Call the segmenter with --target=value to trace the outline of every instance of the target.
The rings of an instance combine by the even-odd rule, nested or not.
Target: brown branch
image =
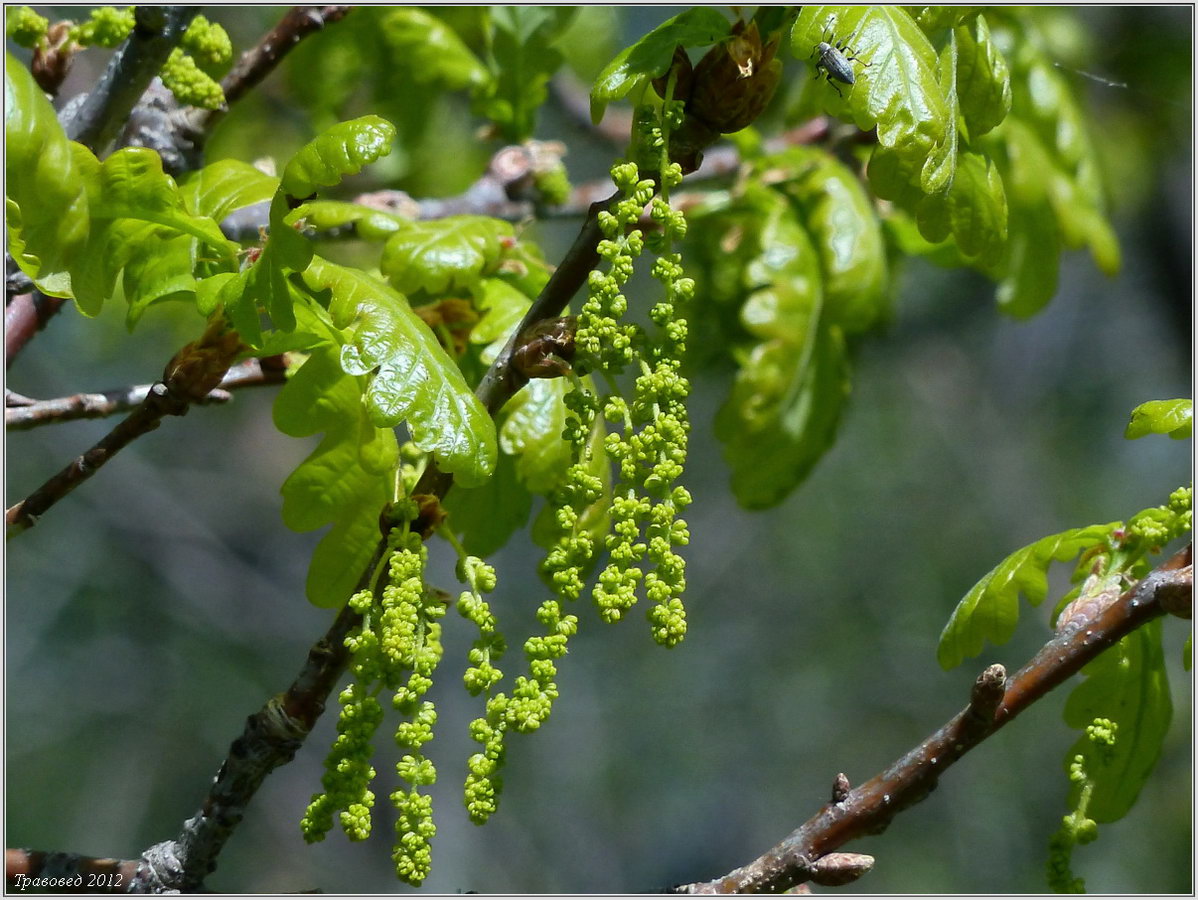
[[[6,849],[6,884],[9,889],[23,893],[33,890],[61,893],[124,893],[129,888],[140,861],[89,857],[78,854],[22,849]]]
[[[237,63],[221,82],[226,104],[219,110],[190,110],[187,115],[188,125],[197,135],[197,147],[227,113],[229,108],[265,79],[279,64],[285,56],[305,38],[342,19],[353,9],[350,5],[328,5],[324,6],[296,6],[289,9],[279,23],[252,48],[241,55]]]
[[[62,298],[50,297],[38,291],[13,296],[5,309],[4,323],[5,331],[4,338],[6,362],[6,368],[10,367],[14,359],[25,345],[61,308],[66,301]]]
[[[6,511],[6,537],[10,538],[32,527],[43,513],[90,477],[114,455],[135,439],[157,428],[166,415],[184,415],[193,403],[203,400],[221,380],[233,360],[243,348],[237,333],[227,330],[222,319],[210,324],[201,339],[186,346],[167,364],[163,381],[152,385],[148,395],[131,414],[88,451],[74,460],[25,499]]]
[[[821,861],[850,840],[884,831],[899,812],[923,800],[936,785],[940,775],[967,752],[1126,635],[1168,612],[1168,607],[1184,607],[1192,601],[1192,545],[1181,550],[1107,606],[1071,621],[1008,681],[1002,666],[992,665],[977,678],[967,707],[922,743],[862,786],[845,793],[841,775],[832,801],[770,851],[748,864],[712,881],[681,885],[672,890],[678,893],[741,893],[780,892],[807,881],[821,882]],[[870,867],[860,863],[861,875]]]
[[[145,384],[96,393],[81,393],[66,397],[34,402],[22,397],[18,404],[6,397],[5,426],[8,431],[28,430],[39,426],[81,419],[102,418],[130,410],[144,402],[152,390],[154,385]],[[281,384],[285,381],[287,362],[284,354],[260,359],[249,359],[235,365],[228,370],[218,385],[200,400],[194,401],[195,405],[226,403],[232,400],[231,391],[251,387]]]

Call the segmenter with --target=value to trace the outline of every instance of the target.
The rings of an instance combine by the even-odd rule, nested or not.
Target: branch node
[[[971,691],[969,709],[971,716],[986,722],[990,722],[1002,701],[1005,689],[1007,676],[1005,667],[1000,664],[992,664],[978,676]]]
[[[873,869],[875,858],[867,854],[834,852],[826,855],[815,861],[810,867],[810,880],[824,886],[839,886],[855,881]]]
[[[838,773],[835,778],[832,786],[831,801],[834,804],[842,803],[848,796],[851,790],[851,785],[847,776],[843,773]]]

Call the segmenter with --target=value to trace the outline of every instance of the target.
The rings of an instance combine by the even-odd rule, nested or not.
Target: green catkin
[[[180,45],[173,50],[160,74],[163,83],[175,96],[179,102],[205,109],[219,109],[225,102],[223,91],[216,79],[227,69],[232,57],[231,41],[223,28],[201,16],[196,16],[181,40]]]
[[[679,371],[687,332],[681,308],[693,295],[694,282],[682,276],[680,257],[669,249],[685,232],[685,219],[668,205],[668,191],[682,180],[680,167],[666,160],[668,132],[681,116],[681,104],[668,104],[664,120],[651,110],[638,112],[636,143],[641,156],[654,152],[663,196],[655,199],[656,186],[634,162],[618,163],[610,172],[622,196],[597,218],[603,237],[596,249],[605,266],[590,272],[575,335],[576,364],[610,381],[632,367],[636,373],[631,403],[615,392],[597,397],[578,379],[564,400],[568,411],[563,437],[571,446],[572,463],[550,502],[559,535],[542,565],[555,593],[536,613],[546,633],[529,638],[524,645],[530,675],[518,677],[510,696],[499,694],[489,700],[486,719],[477,722],[481,744],[506,730],[534,731],[548,718],[557,695],[556,667],[579,623],[568,610],[585,589],[583,574],[598,550],[593,537],[581,524],[582,511],[603,496],[603,480],[593,472],[592,430],[614,424],[617,430],[606,434],[603,446],[619,475],[612,503],[612,526],[603,543],[610,559],[591,591],[602,620],[618,622],[635,603],[640,588],[653,604],[648,614],[656,641],[671,647],[685,635],[685,614],[680,597],[685,586],[683,559],[672,548],[685,544],[690,536],[677,514],[691,500],[687,491],[673,485],[682,472],[689,426],[684,402],[690,387]],[[623,290],[647,245],[659,254],[652,271],[665,290],[665,298],[649,311],[660,335],[654,338],[639,326],[623,320],[629,304]],[[647,208],[662,232],[647,238],[637,225]]]
[[[488,698],[485,716],[472,721],[469,731],[471,738],[481,746],[481,750],[471,755],[467,764],[468,771],[464,787],[464,802],[471,820],[476,824],[484,824],[497,809],[502,783],[499,774],[505,755],[504,734],[506,730],[505,703],[496,701],[490,690],[502,677],[502,672],[494,665],[503,655],[506,649],[505,641],[498,631],[496,619],[483,595],[493,591],[497,583],[495,570],[480,559],[466,554],[459,547],[458,577],[467,584],[469,590],[463,591],[458,600],[458,612],[477,626],[479,637],[474,641],[468,658],[470,663],[463,680],[467,690],[473,697],[485,692]]]
[[[68,37],[81,46],[99,46],[107,48],[115,48],[127,38],[135,26],[134,8],[131,6],[120,9],[113,7],[102,7],[92,11],[88,20],[72,28]]]
[[[395,731],[395,741],[403,754],[396,766],[397,775],[410,786],[395,791],[389,796],[398,813],[393,858],[399,878],[417,887],[428,875],[431,861],[430,842],[436,831],[431,812],[431,800],[418,789],[436,782],[436,770],[421,750],[432,737],[437,714],[431,702],[423,699],[442,655],[440,618],[444,616],[447,604],[435,593],[426,589],[422,577],[428,554],[420,535],[410,532],[408,524],[418,513],[413,502],[399,503],[399,516],[405,523],[389,533],[385,586],[380,590],[362,590],[350,598],[349,605],[362,618],[344,639],[351,656],[349,667],[353,680],[341,693],[337,737],[326,761],[321,793],[314,795],[301,823],[301,831],[308,842],[323,840],[337,820],[350,840],[363,840],[371,834],[371,812],[376,797],[369,787],[376,774],[370,763],[373,753],[371,741],[383,718],[383,708],[376,696],[383,690],[393,691],[392,704],[404,717]]]
[[[1076,785],[1079,792],[1075,809],[1062,818],[1061,828],[1050,837],[1046,873],[1049,886],[1056,893],[1086,893],[1084,879],[1072,874],[1072,853],[1075,846],[1091,843],[1098,838],[1098,824],[1086,815],[1094,785],[1086,771],[1086,754],[1077,754],[1069,765],[1069,780]],[[1118,724],[1106,718],[1096,718],[1084,730],[1091,747],[1089,751],[1098,760],[1109,759],[1117,736]]]
[[[436,782],[436,770],[431,760],[424,756],[421,748],[432,739],[437,716],[433,703],[422,698],[433,683],[433,674],[443,655],[440,621],[448,609],[440,596],[424,588],[423,572],[428,552],[419,535],[404,531],[399,548],[390,559],[390,584],[383,590],[383,652],[392,663],[383,683],[394,690],[393,705],[405,718],[396,729],[395,740],[401,751],[407,751],[396,765],[397,776],[411,786],[409,790],[399,788],[389,796],[397,811],[396,838],[392,856],[399,879],[418,887],[428,875],[431,868],[431,841],[437,830],[432,817],[431,798],[418,790]],[[407,673],[406,682],[399,684],[398,673]]]
[[[33,48],[47,33],[49,26],[49,20],[38,14],[31,8],[27,6],[9,8],[6,12],[6,36],[20,47]]]

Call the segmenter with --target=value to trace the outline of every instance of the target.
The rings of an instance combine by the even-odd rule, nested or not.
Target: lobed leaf
[[[1067,769],[1075,754],[1085,756],[1085,771],[1093,786],[1085,814],[1098,822],[1114,822],[1124,817],[1131,808],[1159,759],[1172,716],[1171,699],[1161,642],[1162,626],[1159,619],[1141,627],[1104,652],[1082,670],[1083,681],[1076,686],[1066,701],[1063,713],[1066,724],[1075,729],[1084,729],[1096,718],[1105,718],[1117,723],[1116,741],[1108,751],[1102,752],[1083,734],[1065,756]],[[1077,800],[1081,786],[1073,786],[1073,803]]]
[[[480,99],[481,110],[499,126],[505,140],[518,143],[532,136],[536,122],[536,113],[548,96],[548,81],[564,60],[556,45],[557,39],[569,25],[577,11],[576,7],[516,6],[496,6],[490,7],[490,57],[492,76],[489,88]]]
[[[126,319],[128,328],[132,331],[148,307],[157,302],[174,299],[193,299],[196,288],[196,279],[193,274],[197,241],[189,235],[155,235],[153,241],[143,241],[124,265],[123,274],[123,290],[128,306]]]
[[[496,269],[506,246],[514,242],[514,229],[509,223],[483,216],[459,215],[438,220],[410,222],[389,239],[383,250],[380,268],[395,289],[407,295],[422,290],[432,293],[441,293],[453,289],[472,289],[484,275]]]
[[[391,499],[393,471],[398,461],[398,447],[392,430],[375,428],[366,418],[362,403],[362,380],[342,372],[335,344],[320,345],[278,393],[273,410],[274,422],[281,432],[298,437],[325,431],[320,444],[282,484],[284,524],[296,531],[312,530],[332,522],[334,526],[322,539],[311,560],[307,580],[307,596],[314,606],[338,607],[349,598],[378,541],[378,517],[384,504]]]
[[[299,208],[303,219],[309,227],[322,231],[354,225],[356,236],[366,240],[383,240],[402,229],[406,220],[399,215],[359,204],[340,201],[319,200],[306,203]]]
[[[263,339],[258,308],[266,309],[274,328],[287,332],[296,327],[293,290],[288,280],[290,276],[306,269],[313,256],[313,244],[287,222],[290,211],[286,195],[278,190],[271,203],[269,235],[257,260],[249,268],[238,274],[236,281],[230,281],[222,286],[220,298],[228,311],[231,321],[247,344],[257,347]]]
[[[846,110],[858,127],[865,131],[876,127],[879,146],[895,154],[900,165],[910,171],[915,183],[925,195],[946,189],[953,175],[953,149],[950,132],[955,126],[939,77],[940,63],[936,52],[921,29],[902,8],[893,7],[804,6],[797,18],[791,33],[791,50],[797,59],[810,61],[815,47],[828,36],[831,43],[852,38],[851,47],[860,62],[853,64],[857,82],[841,101],[830,86],[819,87],[821,97],[829,108]]]
[[[820,258],[825,305],[823,310],[829,321],[840,325],[849,334],[861,332],[874,325],[888,313],[889,279],[881,227],[871,201],[854,173],[828,153],[814,148],[797,148],[794,152],[764,159],[760,167],[777,171],[779,166],[795,165],[796,177],[777,185],[798,207],[806,229]]]
[[[716,435],[724,442],[724,455],[732,470],[732,488],[741,505],[750,509],[766,508],[784,499],[809,473],[832,444],[849,388],[849,367],[843,336],[838,326],[822,324],[810,332],[807,344],[799,354],[794,347],[777,339],[757,346],[739,372],[731,395],[716,417]]]
[[[89,183],[75,161],[76,157],[52,107],[28,70],[7,51],[5,58],[5,162],[6,218],[10,252],[17,264],[44,293],[58,297],[73,297],[69,269],[87,240],[89,231],[88,198]]]
[[[570,446],[563,438],[567,412],[563,398],[570,389],[569,380],[562,378],[532,380],[513,396],[504,407],[504,420],[498,431],[501,449],[515,458],[516,474],[531,493],[547,494],[559,485],[571,461]]]
[[[271,199],[279,187],[279,179],[264,173],[249,164],[233,159],[224,159],[184,175],[179,184],[180,192],[187,208],[193,215],[204,216],[220,223],[231,211]]]
[[[209,246],[230,263],[234,258],[235,246],[222,234],[217,223],[210,218],[189,213],[174,179],[163,171],[161,158],[155,151],[138,147],[128,147],[113,153],[100,164],[98,192],[93,197],[89,210],[93,219],[134,219],[162,225],[192,236]]]
[[[658,26],[635,43],[621,51],[598,75],[591,90],[591,120],[597,124],[601,121],[607,105],[626,96],[641,82],[663,75],[668,69],[676,47],[701,47],[713,44],[727,37],[731,32],[731,23],[718,10],[708,7],[692,7]]]
[[[492,277],[483,279],[473,288],[474,304],[481,318],[471,331],[470,339],[473,343],[491,345],[496,353],[509,338],[512,332],[520,322],[531,304],[531,298],[505,280]]]
[[[1021,592],[1032,605],[1039,605],[1047,595],[1047,569],[1053,560],[1064,562],[1092,547],[1100,545],[1120,523],[1115,522],[1103,525],[1091,525],[1048,536],[1016,551],[1001,562],[977,583],[958,604],[942,633],[937,652],[938,663],[945,669],[953,668],[969,657],[980,655],[986,640],[997,646],[1008,641],[1014,633],[1019,611],[1018,599]]]
[[[389,122],[377,116],[366,116],[334,125],[300,149],[285,166],[281,182],[281,190],[290,197],[305,198],[315,193],[318,187],[328,187],[338,184],[346,175],[358,173],[366,165],[389,153],[395,136],[395,127]]]
[[[1005,59],[992,38],[984,15],[978,15],[970,22],[966,22],[954,29],[954,36],[959,46],[957,81],[960,112],[966,123],[971,137],[975,139],[999,125],[1011,111],[1012,95],[1009,70]]]
[[[957,171],[946,198],[948,229],[962,254],[969,258],[975,258],[983,266],[996,264],[1002,258],[1008,242],[1008,212],[1003,182],[993,161],[980,154],[969,152],[958,156]]]
[[[364,399],[371,421],[380,427],[406,423],[416,446],[433,454],[442,470],[453,473],[461,486],[481,485],[494,471],[497,452],[495,426],[484,407],[470,390],[460,372],[427,325],[411,309],[404,297],[364,272],[342,267],[315,256],[303,276],[311,290],[331,290],[330,311],[335,327],[350,330],[348,342],[341,352],[341,367],[348,374],[370,376]]]
[[[1167,434],[1174,439],[1184,439],[1192,437],[1192,399],[1182,399],[1149,401],[1139,405],[1132,411],[1131,418],[1125,430],[1125,439],[1137,439],[1150,434]]]

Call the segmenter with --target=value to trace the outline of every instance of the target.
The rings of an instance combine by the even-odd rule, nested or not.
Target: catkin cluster
[[[327,759],[322,792],[314,795],[300,826],[308,842],[322,840],[333,826],[335,815],[351,841],[369,837],[375,796],[369,787],[376,774],[370,763],[374,751],[371,741],[382,720],[384,711],[377,697],[383,690],[392,691],[392,705],[403,717],[393,737],[402,754],[395,772],[405,784],[389,794],[397,813],[396,841],[392,855],[398,878],[417,886],[427,877],[431,864],[430,842],[437,829],[432,819],[431,799],[419,790],[436,781],[436,768],[421,750],[432,737],[437,715],[432,703],[423,699],[442,654],[440,618],[444,616],[447,604],[437,593],[427,589],[422,576],[428,554],[420,535],[410,531],[406,523],[417,515],[413,504],[411,509],[400,508],[406,524],[392,530],[388,539],[387,580],[381,590],[362,590],[349,599],[350,606],[361,617],[360,624],[347,635],[344,646],[350,651],[353,682],[342,691],[337,737]]]
[[[680,368],[688,331],[684,310],[695,290],[671,244],[685,234],[685,217],[669,206],[668,191],[682,180],[681,169],[668,161],[668,134],[681,118],[681,104],[667,104],[664,113],[640,110],[634,142],[637,158],[648,163],[657,178],[643,178],[636,162],[620,162],[610,172],[622,196],[597,218],[604,237],[596,249],[603,263],[587,277],[587,295],[578,313],[574,344],[573,389],[564,396],[567,413],[563,436],[571,448],[571,465],[549,499],[557,536],[540,568],[553,593],[536,611],[544,631],[523,643],[529,672],[516,678],[510,693],[489,694],[485,715],[471,723],[471,736],[483,749],[470,758],[464,799],[473,821],[482,824],[497,808],[507,732],[534,732],[547,719],[558,696],[557,664],[578,628],[578,616],[569,611],[586,589],[588,573],[598,553],[606,549],[609,561],[593,587],[592,596],[604,621],[617,622],[636,603],[638,590],[652,603],[648,615],[656,641],[671,647],[683,638],[687,624],[681,598],[685,585],[685,562],[674,549],[688,542],[687,525],[678,515],[692,499],[678,483],[685,462],[689,423],[685,403],[690,387]],[[490,664],[495,660],[494,624],[474,576],[466,572],[471,589],[458,605],[480,627],[466,684],[472,692],[490,691],[499,676]],[[625,318],[630,304],[624,290],[646,248],[658,254],[650,273],[662,286],[663,296],[649,310],[653,333]],[[611,465],[617,470],[608,532],[597,535],[587,511],[605,498],[609,485],[602,468]],[[579,376],[593,373],[610,388],[596,395]],[[615,380],[632,370],[632,397],[623,396]],[[647,212],[656,229],[647,237],[638,225]]]

